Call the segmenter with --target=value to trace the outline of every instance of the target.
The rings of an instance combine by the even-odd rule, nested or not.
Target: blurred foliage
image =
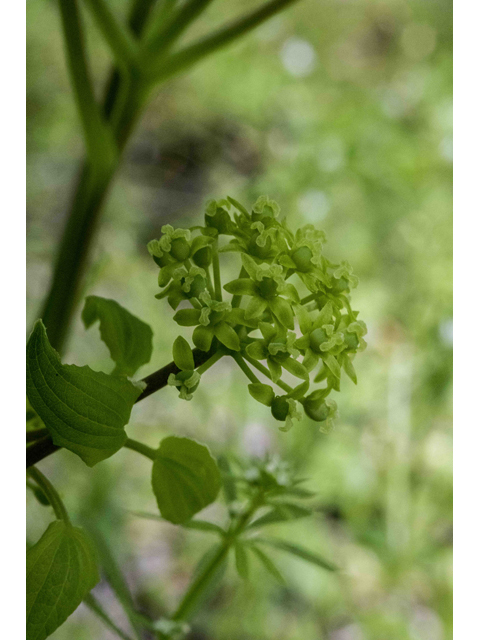
[[[210,370],[191,403],[181,402],[172,388],[164,390],[135,406],[128,431],[154,447],[167,434],[187,435],[208,442],[215,454],[256,455],[279,454],[296,467],[318,500],[315,517],[272,526],[272,530],[317,550],[343,568],[336,577],[279,554],[275,558],[286,578],[286,586],[278,585],[254,565],[251,581],[242,584],[230,566],[222,588],[197,620],[189,639],[328,640],[446,640],[451,637],[451,367],[452,327],[451,288],[451,97],[452,79],[451,4],[443,0],[342,1],[304,0],[248,37],[171,82],[156,96],[139,124],[106,207],[84,293],[114,298],[154,327],[154,356],[144,375],[170,360],[171,343],[178,332],[165,305],[155,299],[157,271],[145,248],[167,221],[184,227],[198,222],[207,199],[228,195],[249,203],[265,192],[278,201],[294,226],[312,222],[327,231],[329,257],[347,257],[360,277],[355,302],[369,328],[368,349],[355,360],[360,385],[344,384],[336,430],[325,436],[306,418],[285,435],[248,394],[235,369],[223,360]],[[139,608],[156,617],[174,608],[208,542],[202,533],[132,517],[128,510],[155,510],[148,479],[148,463],[131,459],[136,454],[125,450],[91,470],[66,450],[41,463],[65,498],[73,520],[94,523],[109,540]],[[31,0],[28,5],[28,321],[34,320],[47,289],[52,260],[83,149],[79,125],[67,79],[56,2]],[[66,360],[109,371],[108,352],[95,331],[85,332],[78,313]],[[83,605],[51,638],[113,638]],[[84,15],[97,90],[102,91],[110,59],[88,15]],[[238,13],[239,5],[231,0],[215,0],[187,40]],[[48,523],[49,515],[30,494],[28,540],[35,541]],[[129,627],[109,587],[102,582],[93,592],[124,629]],[[222,520],[222,505],[209,507],[209,518]],[[111,1],[124,14],[126,0]]]

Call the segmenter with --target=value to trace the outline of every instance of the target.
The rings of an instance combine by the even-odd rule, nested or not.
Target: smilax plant
[[[278,549],[332,572],[333,564],[302,546],[262,534],[265,527],[311,515],[313,498],[285,462],[270,458],[252,461],[214,457],[205,444],[173,434],[161,439],[156,450],[126,436],[133,405],[163,388],[172,387],[182,400],[192,400],[199,385],[208,385],[207,370],[223,358],[232,359],[248,379],[244,392],[267,407],[283,432],[304,414],[324,431],[330,430],[338,410],[331,394],[339,391],[343,372],[356,383],[353,359],[365,346],[366,326],[351,307],[350,295],[357,282],[348,263],[333,264],[324,254],[325,235],[311,225],[292,231],[275,201],[260,196],[250,211],[232,198],[208,202],[202,224],[184,230],[165,224],[160,238],[150,242],[147,248],[159,269],[157,298],[166,300],[181,331],[172,345],[173,361],[139,381],[135,376],[138,369],[152,359],[152,329],[114,300],[88,295],[81,316],[86,329],[97,323],[115,366],[110,374],[61,362],[62,353],[102,207],[121,161],[122,153],[154,89],[245,34],[296,0],[272,0],[185,47],[178,44],[183,34],[214,0],[132,0],[125,25],[104,0],[58,0],[68,67],[85,141],[85,157],[55,263],[50,291],[27,343],[27,393],[26,430],[27,486],[41,506],[53,509],[54,520],[27,553],[27,640],[44,640],[61,625],[82,601],[118,638],[179,638],[188,633],[190,620],[212,589],[218,585],[231,555],[241,579],[248,579],[252,558],[281,584],[285,579],[264,548]],[[151,461],[151,488],[159,511],[132,515],[160,520],[214,537],[213,547],[202,557],[176,610],[157,620],[140,613],[110,547],[98,531],[83,529],[73,524],[59,493],[36,465],[62,447],[76,455],[90,468],[126,447]],[[90,72],[82,24],[83,3],[92,16],[114,59],[102,104],[97,103]],[[109,583],[130,622],[130,636],[111,618],[91,591],[101,578]],[[217,499],[222,488],[226,513],[222,526],[194,516]],[[238,278],[229,276],[236,263]]]
[[[247,465],[236,461],[241,470],[235,474],[226,458],[218,463],[204,444],[174,435],[164,438],[156,450],[128,437],[125,431],[134,404],[162,387],[172,386],[183,400],[191,401],[207,370],[222,358],[231,358],[246,376],[248,392],[255,400],[268,407],[284,432],[304,413],[328,432],[337,413],[336,402],[329,397],[332,391],[340,391],[342,370],[356,383],[353,359],[365,346],[366,327],[350,304],[350,291],[358,283],[348,263],[334,264],[324,254],[325,235],[310,224],[293,232],[279,215],[279,206],[267,197],[260,197],[250,211],[231,198],[207,203],[203,224],[181,230],[165,224],[160,239],[149,242],[148,249],[158,268],[159,299],[165,299],[175,312],[173,319],[181,328],[192,328],[193,350],[185,336],[179,334],[172,346],[173,362],[142,380],[134,380],[136,370],[151,359],[152,329],[113,300],[88,296],[81,315],[86,328],[99,321],[100,334],[116,366],[110,374],[63,363],[50,344],[42,320],[37,320],[27,345],[27,450],[28,484],[41,504],[51,505],[57,518],[27,554],[27,612],[28,638],[45,639],[84,600],[112,629],[117,627],[89,592],[99,579],[94,543],[84,531],[72,525],[58,493],[34,464],[63,446],[78,456],[91,467],[126,447],[152,460],[151,483],[160,515],[147,515],[216,535],[219,540],[201,564],[176,612],[169,618],[150,621],[132,609],[131,618],[137,626],[154,631],[159,638],[179,637],[188,629],[187,621],[210,586],[217,582],[231,550],[240,576],[248,577],[249,557],[256,557],[272,575],[281,581],[281,574],[261,546],[270,545],[332,570],[333,565],[307,550],[284,541],[257,536],[258,531],[269,524],[306,516],[312,511],[297,502],[312,495],[300,488],[290,470],[279,461],[268,460]],[[223,484],[228,510],[228,521],[225,528],[192,517],[215,500]],[[239,260],[238,278],[222,283],[221,261]]]

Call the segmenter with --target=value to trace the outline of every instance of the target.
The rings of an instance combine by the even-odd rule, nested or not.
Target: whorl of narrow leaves
[[[175,524],[187,522],[198,512],[213,502],[217,497],[221,484],[221,477],[216,463],[206,446],[202,445],[191,439],[172,436],[166,438],[162,441],[152,468],[152,486],[160,512],[163,518]]]
[[[120,305],[116,301],[96,296],[87,296],[82,313],[82,319],[87,330],[96,320],[100,320],[100,330],[101,338],[108,348],[112,359],[116,364],[115,373],[131,376],[144,364],[149,363],[152,352],[152,331],[149,325],[143,322]]]
[[[118,377],[94,371],[87,366],[63,365],[58,354],[50,345],[43,323],[39,320],[35,325],[27,345],[27,395],[32,406],[44,422],[55,444],[66,448],[80,456],[87,465],[91,466],[111,456],[122,447],[127,438],[123,427],[128,423],[133,404],[141,392],[141,388],[135,385],[123,377]]]
[[[26,570],[27,577],[26,610],[27,619],[26,634],[27,640],[44,640],[58,628],[78,606],[91,589],[98,583],[99,577],[93,545],[84,531],[69,524],[62,520],[57,520],[50,525],[37,543],[27,551]]]

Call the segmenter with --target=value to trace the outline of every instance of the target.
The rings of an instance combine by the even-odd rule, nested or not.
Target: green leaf
[[[194,330],[192,335],[192,339],[195,346],[201,350],[205,351],[209,351],[214,336],[213,327],[206,327],[202,325],[198,325]]]
[[[141,640],[143,636],[137,613],[135,609],[135,604],[127,582],[122,572],[121,565],[121,561],[114,557],[112,547],[107,541],[99,529],[90,525],[89,529],[89,533],[94,541],[97,552],[102,575],[110,586],[128,618],[137,639]],[[118,553],[118,549],[114,548],[115,552]]]
[[[229,324],[225,322],[221,322],[213,327],[214,331],[214,335],[218,338],[217,339],[229,349],[236,351],[240,351],[240,340],[238,335],[235,331]]]
[[[336,378],[340,379],[341,375],[341,369],[336,358],[331,354],[326,355],[322,357],[326,366],[327,366]]]
[[[253,383],[248,385],[248,389],[250,394],[254,399],[263,404],[270,407],[275,396],[274,390],[269,385],[261,383]]]
[[[236,568],[239,575],[243,580],[248,580],[249,572],[249,567],[248,558],[245,547],[239,542],[235,542],[235,558]]]
[[[80,456],[87,465],[91,466],[111,456],[122,447],[127,438],[123,427],[128,423],[132,407],[142,390],[139,385],[134,385],[125,378],[113,376],[94,371],[87,366],[62,365],[58,353],[50,346],[43,322],[39,320],[35,324],[27,346],[27,393],[30,403],[44,422],[55,444],[66,448]]]
[[[184,528],[218,534],[223,536],[226,532],[221,527],[213,523],[198,519],[190,520],[180,525]],[[153,514],[145,512],[135,512],[129,512],[135,516],[140,518],[158,521],[165,522],[164,518],[157,514]]]
[[[224,285],[224,289],[229,293],[236,295],[256,295],[256,288],[255,284],[251,279],[247,278],[241,278],[232,281]]]
[[[289,303],[284,299],[280,297],[274,297],[269,303],[270,308],[277,318],[280,323],[287,328],[293,330],[294,328],[294,317],[292,309]]]
[[[256,528],[271,524],[289,521],[305,517],[311,515],[312,510],[302,506],[291,503],[285,503],[274,506],[276,507],[264,515],[258,518],[249,525],[248,529]]]
[[[207,447],[193,440],[174,436],[170,436],[161,441],[152,470],[152,486],[161,515],[167,520],[175,524],[182,524],[191,519],[193,515],[212,503],[216,498],[221,485],[220,474],[216,463]]]
[[[357,378],[355,370],[352,362],[348,354],[343,354],[343,358],[342,363],[344,369],[347,374],[354,383],[357,384]]]
[[[82,529],[75,528],[61,519],[51,523],[38,542],[27,551],[26,569],[27,583],[26,599],[27,603],[27,613],[26,634],[27,640],[43,640],[53,633],[70,615],[99,580],[94,547],[90,539]]]
[[[271,538],[256,538],[254,542],[264,544],[277,548],[294,555],[306,561],[328,570],[331,571],[336,571],[337,567],[333,564],[320,556],[298,545],[280,540]]]
[[[226,501],[228,503],[234,502],[237,498],[237,492],[234,478],[233,478],[231,469],[230,464],[228,460],[225,456],[221,455],[218,459],[218,466],[222,473],[223,479],[223,488]]]
[[[116,364],[115,372],[132,376],[144,364],[149,363],[152,352],[152,341],[153,333],[151,327],[133,315],[116,302],[112,300],[95,296],[87,296],[82,313],[82,319],[87,330],[96,320],[100,320],[100,332],[101,338],[108,348],[112,359]]]
[[[308,380],[309,377],[308,372],[304,365],[290,357],[281,362],[283,368],[284,368],[290,373],[296,377]]]
[[[285,579],[279,570],[271,559],[261,550],[257,547],[251,544],[251,548],[263,565],[264,567],[280,584],[285,585],[286,583]]]
[[[173,320],[181,326],[194,326],[199,324],[201,311],[198,309],[181,309],[173,316]]]
[[[182,336],[178,336],[174,342],[172,350],[173,352],[173,359],[177,367],[182,370],[194,370],[195,366],[192,349],[186,340]]]

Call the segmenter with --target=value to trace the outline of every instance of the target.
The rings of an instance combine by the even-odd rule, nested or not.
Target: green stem
[[[268,369],[262,365],[262,364],[246,355],[243,356],[248,362],[269,379],[273,382],[271,375]],[[273,383],[289,393],[293,392],[293,388],[291,387],[280,379]]]
[[[97,24],[114,55],[118,63],[128,69],[138,67],[139,55],[139,47],[132,37],[130,31],[115,15],[111,10],[110,6],[103,0],[84,0],[90,9]]]
[[[204,38],[190,46],[186,47],[182,50],[156,62],[152,66],[147,72],[154,82],[163,81],[179,73],[219,49],[229,44],[233,41],[247,33],[283,9],[297,0],[271,0],[262,7],[241,18],[215,33]]]
[[[123,640],[132,640],[130,636],[129,636],[124,632],[115,624],[104,610],[100,604],[90,592],[83,600],[83,601],[104,623],[104,624],[120,637]]]
[[[232,308],[236,308],[240,306],[242,298],[242,295],[238,294],[236,294],[232,296],[231,305],[232,303]],[[244,278],[248,276],[248,274],[244,267],[242,265],[238,278]]]
[[[72,81],[85,133],[89,159],[83,166],[66,227],[61,241],[48,296],[41,316],[47,329],[51,345],[60,353],[63,349],[73,312],[79,296],[79,291],[88,256],[98,221],[100,211],[117,168],[119,157],[131,133],[154,82],[160,82],[182,71],[207,55],[231,42],[296,0],[274,0],[222,30],[166,59],[165,64],[152,74],[150,85],[133,76],[127,90],[122,92],[126,80],[115,70],[111,76],[103,110],[106,120],[114,119],[114,138],[119,152],[113,155],[113,138],[96,105],[89,77],[85,58],[76,0],[60,0],[69,65],[72,76]],[[140,34],[146,23],[154,0],[134,0],[129,22],[132,32]]]
[[[219,350],[210,357],[204,364],[199,367],[198,366],[197,373],[202,374],[206,371],[217,362],[225,355],[221,350]]]
[[[160,13],[159,26],[154,25],[148,35],[144,45],[145,57],[147,61],[151,60],[153,55],[157,60],[167,52],[170,47],[186,29],[206,8],[213,0],[188,0],[180,9],[170,15],[169,19],[165,20],[165,16]]]
[[[135,451],[148,458],[153,461],[156,459],[156,451],[152,448],[144,444],[132,439],[128,438],[124,445],[124,447]]]
[[[236,362],[240,368],[247,377],[252,383],[257,384],[261,382],[259,380],[247,365],[241,355],[236,353],[232,357]]]
[[[209,267],[205,267],[206,277],[206,282],[208,291],[212,299],[215,299],[215,292],[214,290],[212,281]]]
[[[313,293],[305,297],[300,300],[300,304],[303,305],[308,303],[312,301],[316,298],[318,294]]]
[[[71,524],[67,511],[58,493],[48,479],[35,467],[31,467],[26,471],[37,484],[46,496],[54,510],[57,519],[62,520],[69,525]]]
[[[222,301],[222,289],[220,271],[219,257],[218,250],[218,240],[217,237],[211,245],[212,251],[212,262],[214,279],[215,295],[216,300]]]
[[[87,64],[84,46],[84,42],[76,0],[60,0],[59,4],[64,34],[64,40],[67,52],[67,60],[72,83],[81,121],[84,131],[87,150],[91,165],[104,168],[115,162],[116,152],[114,141],[107,123],[103,120],[100,110],[96,102]]]

